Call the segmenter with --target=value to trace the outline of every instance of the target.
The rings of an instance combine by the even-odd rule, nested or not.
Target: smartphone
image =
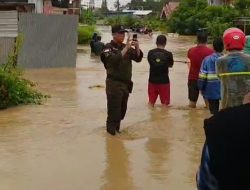
[[[133,41],[137,41],[137,34],[133,34]]]

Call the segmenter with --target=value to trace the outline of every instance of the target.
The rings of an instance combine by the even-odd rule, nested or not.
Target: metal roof
[[[133,13],[133,15],[141,16],[145,16],[153,12],[151,11],[153,10],[124,10],[121,12],[129,13]]]
[[[151,11],[153,10],[137,10],[132,14],[134,15],[141,16],[145,16],[153,12]]]

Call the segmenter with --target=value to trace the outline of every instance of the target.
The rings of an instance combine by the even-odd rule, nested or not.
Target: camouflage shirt
[[[232,107],[242,104],[244,96],[250,91],[250,56],[242,53],[243,52],[238,51],[234,51],[218,59],[216,63],[217,69],[217,73],[220,78],[221,82],[221,95],[222,99],[221,104],[221,108]]]
[[[110,43],[106,44],[101,55],[101,60],[106,68],[107,78],[112,78],[113,80],[125,82],[126,83],[131,81],[132,73],[132,60],[136,62],[140,62],[142,60],[143,54],[141,50],[140,51],[140,55],[136,55],[138,54],[134,48],[130,48],[125,55],[126,56],[122,56],[121,52],[125,46],[125,44],[118,44],[116,43],[112,40]]]

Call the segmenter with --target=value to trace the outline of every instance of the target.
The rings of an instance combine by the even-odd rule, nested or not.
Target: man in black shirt
[[[150,50],[148,54],[148,60],[150,67],[149,79],[148,84],[148,89],[149,105],[153,107],[157,99],[158,95],[160,96],[161,104],[165,106],[169,105],[170,101],[170,83],[168,74],[169,72],[169,67],[173,67],[173,57],[172,53],[166,50],[165,49],[166,44],[167,42],[167,38],[163,35],[159,35],[156,40],[156,42],[157,48]]]
[[[129,33],[127,38],[126,43],[123,43],[125,36],[125,32],[128,32],[120,25],[113,25],[112,28],[112,32],[113,40],[109,43],[106,44],[100,56],[106,70],[107,77],[106,78],[106,84],[107,106],[107,120],[106,122],[107,132],[112,135],[119,133],[121,120],[123,120],[125,116],[127,108],[127,104],[129,95],[132,91],[133,84],[132,80],[132,61],[141,62],[143,54],[139,47],[139,42],[134,40],[130,41],[130,37]]]

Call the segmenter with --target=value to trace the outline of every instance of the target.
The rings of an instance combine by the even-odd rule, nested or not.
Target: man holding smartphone
[[[112,33],[113,39],[110,43],[106,44],[102,53],[101,54],[101,60],[103,63],[106,70],[107,77],[106,78],[106,84],[107,106],[107,118],[106,125],[108,134],[115,135],[116,133],[120,133],[120,123],[122,119],[124,119],[126,113],[129,94],[132,92],[133,83],[131,79],[132,77],[132,60],[138,62],[142,61],[143,54],[139,47],[139,44],[137,40],[130,40],[130,36],[129,32],[127,38],[126,43],[123,43],[126,31],[123,26],[119,25],[113,25],[112,28]]]

